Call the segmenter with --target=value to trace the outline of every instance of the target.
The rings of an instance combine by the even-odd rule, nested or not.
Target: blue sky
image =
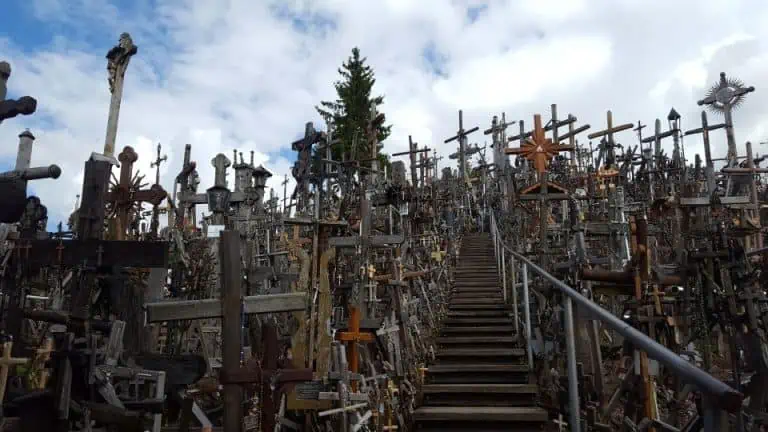
[[[338,77],[337,68],[357,45],[376,73],[375,93],[386,96],[382,109],[393,129],[384,150],[391,153],[407,150],[408,136],[447,157],[456,147],[440,143],[456,131],[456,111],[463,109],[466,124],[488,127],[491,117],[505,112],[509,120],[523,119],[529,125],[534,113],[548,114],[550,103],[557,103],[563,116],[572,113],[595,129],[604,127],[606,109],[613,110],[616,121],[651,123],[675,106],[682,115],[684,127],[696,127],[700,109],[695,102],[723,70],[759,88],[736,114],[737,140],[763,141],[768,134],[768,92],[760,90],[760,79],[767,75],[768,7],[755,7],[754,1],[688,0],[679,1],[549,0],[422,0],[342,1],[254,0],[7,0],[0,16],[0,58],[10,59],[14,70],[9,84],[10,96],[28,94],[38,98],[38,113],[0,124],[0,170],[9,169],[15,160],[17,135],[26,127],[36,135],[33,165],[59,164],[64,172],[59,180],[33,182],[31,188],[48,206],[52,221],[66,218],[80,189],[83,161],[103,145],[109,99],[105,55],[124,31],[130,32],[140,49],[127,70],[117,147],[132,145],[141,156],[135,168],[148,175],[155,172],[148,166],[159,141],[169,158],[161,169],[161,184],[169,191],[181,164],[184,145],[190,143],[205,187],[213,181],[210,160],[217,153],[256,152],[257,161],[275,174],[268,184],[283,192],[280,183],[296,158],[289,144],[302,135],[307,120],[325,128],[313,107],[322,100],[335,99],[333,83]],[[700,151],[697,139],[686,139],[686,155]],[[675,38],[660,30],[675,28]],[[632,140],[633,132],[618,139]]]

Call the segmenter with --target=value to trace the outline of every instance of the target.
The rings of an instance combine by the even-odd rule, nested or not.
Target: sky
[[[306,121],[325,128],[314,108],[322,100],[336,99],[333,84],[338,77],[337,69],[357,45],[376,73],[375,93],[386,96],[381,108],[394,128],[383,149],[389,153],[407,150],[408,136],[446,156],[456,150],[456,143],[442,144],[458,129],[458,110],[463,109],[465,127],[489,127],[492,116],[506,113],[507,120],[524,120],[529,127],[536,112],[548,118],[551,104],[556,103],[561,117],[572,114],[595,131],[605,128],[607,109],[613,112],[614,124],[643,122],[652,126],[656,118],[664,119],[673,106],[682,116],[683,130],[699,127],[701,107],[696,104],[723,71],[757,88],[734,114],[736,139],[743,154],[745,141],[752,140],[756,153],[764,153],[759,142],[768,140],[768,93],[759,79],[768,75],[768,4],[763,0],[518,0],[514,1],[434,0],[5,0],[0,15],[0,59],[12,63],[8,97],[33,96],[39,101],[37,113],[0,123],[0,171],[13,169],[19,133],[28,127],[36,137],[33,166],[57,163],[64,171],[59,179],[30,182],[30,192],[40,196],[49,211],[49,227],[68,217],[81,190],[84,163],[91,152],[103,150],[110,97],[105,56],[123,32],[129,32],[139,49],[126,74],[116,147],[132,146],[140,155],[136,168],[153,180],[157,142],[168,159],[160,168],[162,186],[169,192],[181,167],[185,143],[190,143],[202,179],[201,190],[213,185],[212,157],[221,152],[231,158],[233,149],[254,157],[274,174],[268,183],[282,197],[282,181],[296,158],[289,145],[303,133]],[[685,137],[686,156],[703,152],[699,137]],[[712,133],[714,152],[721,157],[726,150],[723,131]],[[627,130],[616,137],[624,145],[636,145],[636,134]],[[482,144],[490,138],[477,131],[468,140]],[[446,157],[439,164],[455,163]],[[673,143],[665,142],[668,154]]]

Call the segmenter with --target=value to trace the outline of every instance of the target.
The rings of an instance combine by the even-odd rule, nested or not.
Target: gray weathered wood
[[[147,313],[147,323],[154,323],[168,321],[182,320],[223,318],[221,300],[217,299],[199,300],[167,301],[149,303],[145,305]],[[305,309],[307,298],[306,293],[290,293],[282,294],[251,296],[242,297],[245,314],[257,314],[294,311],[301,311]]]

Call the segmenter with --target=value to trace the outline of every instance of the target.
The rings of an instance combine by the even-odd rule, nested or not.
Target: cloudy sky
[[[508,120],[524,119],[529,126],[536,111],[548,115],[550,104],[557,103],[562,116],[572,113],[595,130],[605,127],[605,111],[612,109],[615,123],[641,122],[651,124],[674,106],[683,116],[683,129],[698,127],[700,109],[696,104],[722,70],[757,88],[735,115],[737,141],[768,140],[768,91],[761,86],[768,69],[768,4],[763,0],[528,0],[502,1],[442,0],[5,0],[0,11],[0,57],[13,65],[8,97],[31,95],[38,99],[38,111],[34,116],[12,119],[0,125],[0,171],[13,168],[19,133],[28,127],[37,137],[32,165],[59,164],[64,171],[60,179],[33,182],[32,189],[48,207],[52,225],[69,215],[81,186],[83,164],[91,152],[103,149],[109,99],[105,54],[116,42],[121,32],[130,32],[139,48],[127,71],[116,149],[130,144],[141,155],[137,167],[151,178],[155,172],[148,167],[159,141],[169,161],[161,167],[162,185],[169,191],[182,163],[184,144],[190,143],[202,177],[202,188],[212,185],[211,159],[220,151],[231,157],[232,149],[250,153],[275,174],[270,184],[277,187],[296,157],[289,144],[302,134],[307,120],[323,126],[313,107],[321,100],[335,98],[333,86],[338,67],[356,45],[377,72],[376,92],[386,95],[382,110],[395,128],[384,149],[390,153],[406,149],[408,135],[444,154],[455,151],[455,144],[441,144],[457,130],[458,110],[463,108],[466,126],[488,127],[492,115],[506,112]],[[695,137],[685,141],[687,155],[702,150]],[[618,137],[625,144],[635,144],[636,136],[629,130]],[[721,130],[712,135],[717,149],[724,149],[724,135]],[[469,141],[487,139],[478,132]]]

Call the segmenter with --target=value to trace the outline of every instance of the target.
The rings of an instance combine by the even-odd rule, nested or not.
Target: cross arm
[[[588,137],[589,139],[593,139],[597,138],[611,134],[634,128],[634,123],[628,123],[614,127],[613,127],[589,134]]]
[[[461,131],[456,135],[452,137],[445,140],[444,139],[444,143],[449,143],[469,134],[473,133],[479,130],[479,126],[475,127],[465,131]]]
[[[726,123],[721,123],[723,124],[718,124],[710,126],[706,126],[686,131],[684,134],[685,136],[699,134],[703,133],[706,131],[708,132],[714,130],[720,129],[726,127]]]
[[[16,247],[24,252],[24,258],[29,264],[41,266],[60,265],[72,266],[81,264],[85,262],[92,265],[144,268],[162,268],[167,267],[169,258],[168,246],[167,242],[110,241],[100,240],[30,240],[20,242]]]
[[[199,300],[165,301],[145,304],[147,323],[153,323],[170,321],[218,318],[222,317],[222,307],[220,298]],[[243,308],[245,314],[258,314],[280,312],[303,311],[306,307],[307,295],[303,293],[290,293],[286,294],[279,294],[243,297]]]
[[[404,242],[404,236],[400,235],[382,235],[380,236],[374,236],[369,239],[369,245],[375,247],[387,247],[388,245],[401,244]],[[362,244],[362,238],[358,236],[351,236],[347,237],[332,237],[328,239],[328,244],[333,247],[338,247],[343,248],[348,247],[355,247]]]
[[[37,106],[37,100],[29,96],[24,96],[16,100],[8,100],[0,101],[0,121],[13,118],[19,115],[29,115],[35,113]]]
[[[658,140],[672,136],[676,131],[676,129],[672,129],[665,132],[659,133],[642,139],[641,142],[644,143],[648,143],[655,142],[658,138]]]

